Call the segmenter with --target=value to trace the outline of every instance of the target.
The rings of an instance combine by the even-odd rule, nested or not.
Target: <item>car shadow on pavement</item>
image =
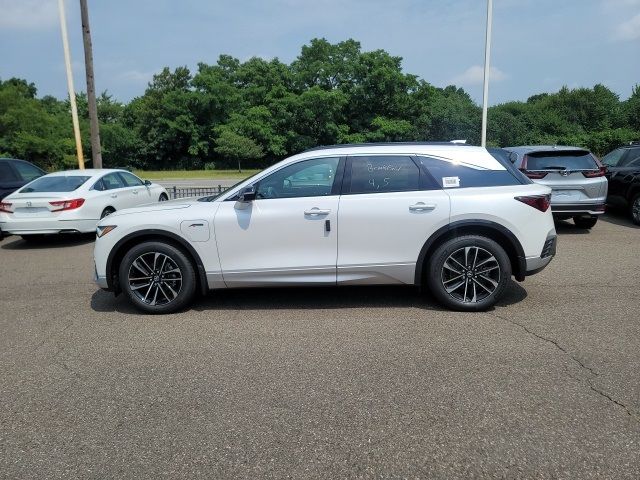
[[[624,209],[616,209],[607,207],[607,213],[600,218],[600,220],[611,224],[622,226],[633,229],[640,229],[640,225],[634,225],[629,216],[628,211]]]
[[[257,288],[218,290],[196,299],[187,310],[204,311],[306,309],[390,308],[410,307],[433,311],[448,311],[440,306],[428,292],[421,293],[418,288],[403,286],[346,286],[344,287],[299,287],[277,288]],[[130,304],[124,295],[115,296],[109,292],[98,290],[91,297],[91,309],[97,312],[116,312],[128,314],[143,315]],[[506,306],[522,301],[527,295],[526,290],[519,284],[513,281],[508,285],[504,295],[497,305]]]
[[[568,220],[555,220],[555,228],[557,233],[563,235],[577,235],[588,234],[590,231],[590,229],[578,228],[575,224]]]
[[[7,250],[35,250],[55,248],[64,248],[77,246],[92,243],[95,239],[95,233],[88,233],[86,234],[73,234],[49,235],[39,239],[30,241],[26,241],[18,236],[13,236],[5,237],[0,244],[0,248]]]

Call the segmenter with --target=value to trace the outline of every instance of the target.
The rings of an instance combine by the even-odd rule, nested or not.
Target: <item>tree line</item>
[[[383,50],[362,51],[360,43],[351,39],[334,44],[322,39],[313,39],[291,64],[254,57],[244,62],[223,54],[214,65],[200,63],[193,74],[187,67],[165,68],[154,76],[143,94],[125,105],[104,92],[98,99],[98,111],[103,148],[103,166],[127,166],[146,169],[211,169],[234,168],[240,161],[244,167],[264,167],[286,156],[319,145],[384,141],[428,141],[464,139],[473,144],[480,142],[481,109],[462,88],[451,86],[439,89],[414,75],[402,72],[402,59]],[[627,141],[640,140],[640,87],[635,85],[629,98],[624,100],[605,86],[597,84],[592,88],[561,89],[557,92],[534,95],[525,102],[514,101],[490,107],[488,115],[488,144],[495,146],[534,144],[566,144],[587,147],[599,156]],[[34,84],[22,79],[11,78],[0,82],[0,155],[26,159],[48,169],[72,168],[76,163],[69,102],[49,96],[39,98]],[[90,159],[88,118],[86,96],[80,93],[77,98],[86,157]]]

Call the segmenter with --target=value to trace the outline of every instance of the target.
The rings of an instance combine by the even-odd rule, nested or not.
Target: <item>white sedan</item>
[[[93,232],[99,220],[118,210],[168,200],[168,195],[164,187],[141,179],[126,170],[104,169],[86,169],[57,172],[43,176],[32,181],[0,202],[0,228],[3,232],[20,235],[26,240],[34,239],[44,234]]]

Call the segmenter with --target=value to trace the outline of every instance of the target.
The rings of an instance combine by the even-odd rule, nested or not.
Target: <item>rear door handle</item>
[[[111,198],[117,198],[117,194],[111,194]]]
[[[329,209],[320,209],[316,207],[313,208],[309,210],[304,210],[304,215],[309,216],[318,216],[327,215],[332,211]]]
[[[433,204],[426,204],[423,202],[419,202],[415,204],[410,206],[409,205],[409,210],[412,211],[431,211],[435,209],[437,205]]]
[[[134,190],[133,193],[133,194],[137,194],[136,195],[140,192],[138,190]]]

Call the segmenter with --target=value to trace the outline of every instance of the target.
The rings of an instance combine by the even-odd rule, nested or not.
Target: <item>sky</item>
[[[322,36],[333,43],[352,38],[361,42],[364,51],[382,49],[402,58],[404,70],[440,87],[452,84],[465,88],[476,102],[481,103],[486,12],[486,0],[122,0],[88,0],[93,41],[96,91],[107,91],[117,99],[126,102],[143,93],[152,76],[166,66],[173,68],[186,65],[194,72],[199,62],[214,64],[220,54],[229,54],[243,61],[255,56],[267,59],[275,57],[287,63],[295,59],[302,45]],[[564,85],[573,88],[604,84],[625,99],[630,96],[633,86],[640,83],[640,0],[494,0],[493,31],[489,104],[525,99],[537,93],[557,91]],[[67,94],[57,0],[0,0],[0,79],[19,77],[35,83],[40,96],[49,94],[63,99]],[[76,90],[85,90],[81,28],[78,0],[66,0],[66,8]]]

